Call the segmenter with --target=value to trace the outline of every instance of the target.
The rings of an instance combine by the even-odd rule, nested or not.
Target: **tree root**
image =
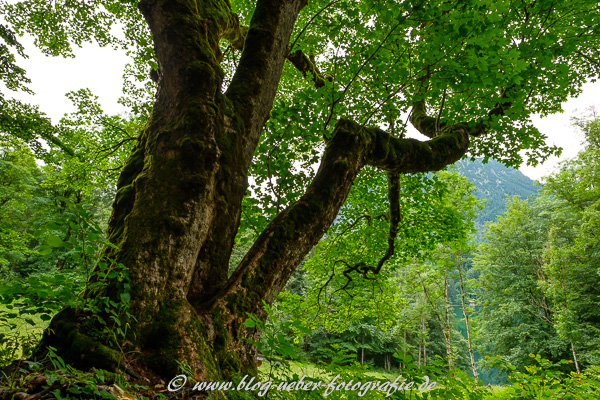
[[[89,335],[82,333],[81,323],[86,317],[79,315],[77,311],[71,308],[65,308],[54,316],[48,328],[44,331],[43,336],[35,355],[39,358],[46,356],[50,347],[56,349],[56,354],[63,359],[66,363],[71,364],[81,369],[86,369],[92,367],[98,368],[113,372],[117,372],[123,361],[123,358],[121,353],[108,347]]]

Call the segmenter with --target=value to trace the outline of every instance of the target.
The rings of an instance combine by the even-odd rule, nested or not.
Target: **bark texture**
[[[105,247],[100,260],[113,267],[121,263],[129,270],[131,328],[122,348],[135,350],[142,356],[136,361],[166,378],[178,373],[177,360],[189,365],[198,379],[218,379],[255,369],[255,349],[239,338],[257,338],[258,332],[243,325],[247,312],[262,315],[262,299],[268,302],[281,290],[297,266],[330,226],[347,197],[356,176],[366,164],[388,171],[392,181],[400,174],[439,170],[463,157],[469,146],[469,136],[482,133],[483,124],[438,124],[439,132],[433,132],[423,103],[416,103],[410,120],[431,140],[400,139],[380,129],[365,127],[346,119],[339,120],[324,152],[319,170],[303,196],[276,216],[258,238],[231,277],[227,277],[229,259],[240,220],[242,199],[246,192],[249,167],[263,127],[271,109],[285,60],[289,60],[318,86],[326,79],[303,53],[288,51],[289,39],[297,17],[307,0],[259,0],[249,27],[241,27],[227,0],[144,0],[138,4],[153,34],[155,51],[159,66],[158,94],[151,118],[141,135],[120,176],[108,232],[109,241],[118,248]],[[67,309],[57,315],[45,334],[43,344],[58,347],[60,353],[80,362],[115,369],[123,365],[122,354],[100,343],[85,327],[90,316],[80,310]],[[220,66],[219,40],[228,39],[234,47],[243,50],[238,67],[226,92],[222,90],[224,74]],[[106,284],[87,291],[88,298],[118,297],[119,283],[107,279]]]

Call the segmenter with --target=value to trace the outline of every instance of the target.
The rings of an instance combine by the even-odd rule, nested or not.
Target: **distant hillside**
[[[539,186],[535,185],[534,181],[529,178],[519,171],[513,168],[507,168],[502,164],[494,160],[490,160],[487,164],[483,164],[480,158],[474,161],[461,160],[455,164],[456,170],[474,184],[477,189],[475,194],[478,199],[486,199],[485,208],[479,213],[475,220],[478,231],[480,231],[485,221],[494,221],[498,215],[503,214],[505,210],[506,196],[510,197],[517,195],[524,199],[537,193]]]

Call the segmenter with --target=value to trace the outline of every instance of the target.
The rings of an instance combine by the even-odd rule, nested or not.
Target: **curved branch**
[[[425,102],[421,100],[414,102],[411,113],[409,118],[412,125],[422,134],[430,138],[437,136],[440,132],[447,128],[448,124],[444,121],[440,121],[441,111],[436,118],[428,116],[426,110]],[[485,134],[486,130],[487,124],[495,116],[501,116],[512,106],[511,102],[506,101],[508,92],[513,90],[517,86],[513,85],[502,91],[500,99],[493,109],[489,111],[487,116],[477,121],[469,123],[465,122],[449,126],[453,129],[460,125],[468,135],[476,137]],[[443,108],[446,97],[446,91],[444,91],[441,108]]]
[[[409,119],[412,125],[422,134],[432,139],[436,134],[436,128],[438,125],[440,130],[445,126],[445,122],[439,120],[433,117],[428,116],[426,112],[425,102],[421,100],[414,103],[412,109]]]
[[[330,226],[345,201],[359,171],[366,165],[372,165],[393,174],[424,172],[439,170],[461,158],[468,149],[469,139],[465,127],[459,124],[443,130],[441,135],[425,142],[412,139],[399,139],[377,128],[366,128],[349,120],[339,120],[324,153],[319,170],[306,192],[300,199],[278,214],[264,230],[239,265],[221,292],[212,300],[200,307],[212,309],[221,303],[239,304],[242,298],[245,304],[252,304],[256,312],[260,312],[263,298],[272,302],[273,294],[281,290],[297,266]],[[394,222],[390,231],[393,237],[398,224]],[[392,217],[399,222],[399,212],[392,211]]]
[[[386,261],[389,260],[394,253],[395,245],[395,240],[397,236],[400,222],[402,218],[400,211],[399,196],[400,186],[399,173],[388,173],[388,197],[390,212],[390,223],[388,237],[388,246],[385,254],[379,261],[375,269],[374,274],[378,274]]]

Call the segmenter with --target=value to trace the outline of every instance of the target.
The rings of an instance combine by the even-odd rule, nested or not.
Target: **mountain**
[[[499,215],[504,214],[507,196],[511,198],[516,195],[523,199],[525,199],[532,195],[536,195],[539,187],[536,183],[521,172],[513,168],[509,168],[498,162],[491,159],[485,165],[480,158],[473,161],[463,159],[456,163],[453,169],[468,179],[477,189],[475,194],[478,199],[486,199],[485,208],[480,211],[475,219],[475,223],[478,231],[481,232],[481,229],[486,221],[494,221]]]

